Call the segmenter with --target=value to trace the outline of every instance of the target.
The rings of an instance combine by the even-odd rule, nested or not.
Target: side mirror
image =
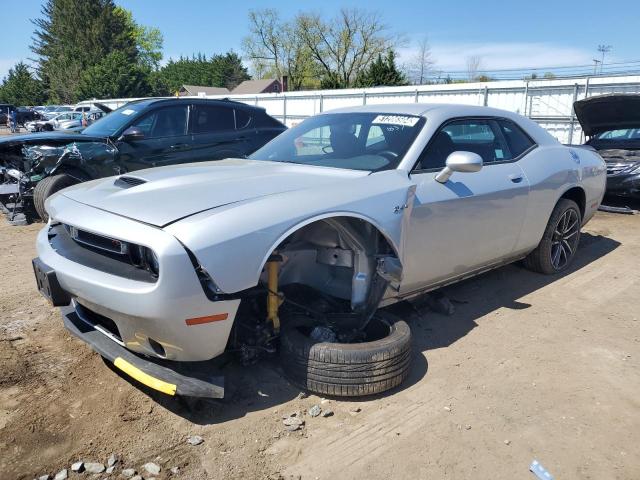
[[[435,180],[441,183],[446,183],[450,177],[455,172],[469,173],[481,171],[483,164],[483,160],[478,154],[466,151],[455,151],[448,156],[446,160],[446,167],[436,175]]]
[[[144,138],[144,134],[140,128],[134,127],[128,127],[122,134],[118,140],[126,142],[132,141],[139,140]]]

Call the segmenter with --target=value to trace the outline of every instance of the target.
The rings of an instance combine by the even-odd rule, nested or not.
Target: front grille
[[[95,248],[118,254],[124,255],[128,253],[128,244],[119,240],[85,231],[69,225],[65,225],[65,228],[71,237],[73,239],[77,242]]]
[[[607,175],[615,175],[623,172],[631,168],[633,166],[628,163],[609,163],[611,164],[607,164]]]
[[[137,177],[127,176],[121,176],[115,180],[114,185],[124,188],[129,188],[141,185],[147,182],[145,180]]]
[[[58,224],[53,224],[48,231],[49,242],[53,249],[60,255],[74,262],[103,272],[132,280],[153,283],[157,282],[158,275],[149,269],[148,264],[144,262],[141,253],[149,249],[145,247],[90,233],[68,225]]]

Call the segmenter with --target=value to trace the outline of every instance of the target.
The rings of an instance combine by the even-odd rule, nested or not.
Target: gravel
[[[161,467],[157,464],[152,462],[147,462],[143,467],[147,472],[153,475],[157,475],[161,472]]]
[[[55,475],[54,480],[66,480],[68,477],[68,470],[66,469],[64,469],[60,471]]]
[[[130,478],[137,474],[136,473],[135,469],[128,468],[121,471],[122,476],[129,478]]]
[[[321,406],[315,405],[308,410],[308,414],[312,417],[316,417],[320,415],[322,412]]]
[[[197,435],[192,435],[187,438],[187,443],[194,446],[202,444],[204,441],[204,440],[201,436]]]
[[[104,472],[105,468],[105,466],[101,463],[94,463],[90,462],[84,464],[85,471],[88,473],[92,473],[97,474]]]
[[[81,461],[77,461],[79,462],[76,462],[71,465],[71,470],[74,472],[82,472],[84,468],[84,463]]]

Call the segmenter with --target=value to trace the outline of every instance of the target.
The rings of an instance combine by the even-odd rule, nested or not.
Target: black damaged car
[[[588,138],[586,144],[597,150],[607,164],[607,194],[611,195],[640,198],[640,95],[632,94],[612,94],[590,97],[574,103],[574,110],[585,134]]]
[[[182,163],[216,160],[232,157],[245,157],[287,129],[282,123],[266,114],[264,109],[228,100],[176,99],[146,99],[129,103],[105,116],[79,133],[55,132],[13,136],[0,140],[0,163],[3,182],[0,186],[0,201],[10,210],[19,207],[25,212],[31,204],[42,219],[48,219],[43,203],[52,194],[70,185],[93,179],[120,174],[140,169]]]

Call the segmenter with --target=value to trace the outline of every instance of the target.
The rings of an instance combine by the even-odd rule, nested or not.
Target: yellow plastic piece
[[[278,333],[280,328],[280,323],[278,315],[278,310],[281,302],[277,293],[278,291],[278,261],[269,261],[267,264],[268,288],[269,290],[267,300],[267,319],[272,322],[275,332]]]
[[[141,370],[120,357],[117,357],[114,362],[114,365],[128,375],[143,384],[153,389],[169,395],[175,395],[177,388],[175,384],[171,384],[151,376]]]

